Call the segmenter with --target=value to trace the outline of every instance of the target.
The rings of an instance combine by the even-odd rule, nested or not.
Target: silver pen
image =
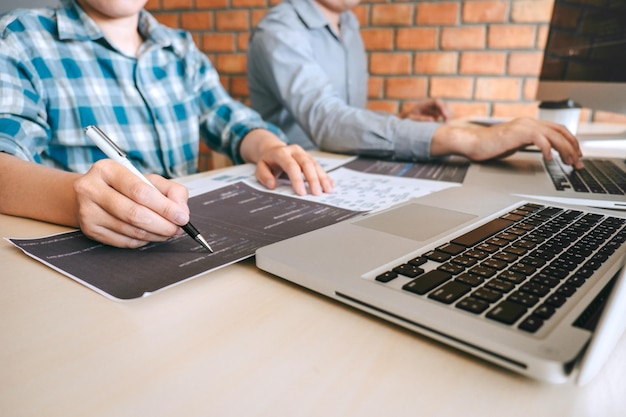
[[[85,128],[85,133],[108,157],[124,166],[130,171],[147,184],[156,189],[156,188],[130,161],[122,150],[100,129],[97,126],[91,125]],[[197,229],[190,222],[181,227],[185,232],[209,251],[212,253],[213,251],[211,247]]]

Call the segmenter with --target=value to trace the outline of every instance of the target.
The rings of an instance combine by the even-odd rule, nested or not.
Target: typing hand
[[[85,235],[93,239],[112,246],[135,248],[154,241],[163,241],[181,232],[180,226],[185,225],[189,220],[189,210],[187,204],[188,193],[185,187],[156,175],[150,175],[149,180],[155,185],[157,190],[145,183],[126,168],[112,160],[105,159],[96,162],[88,172],[76,181],[74,187],[78,203],[78,221],[81,229]]]
[[[558,124],[530,118],[519,118],[511,121],[488,127],[458,127],[446,125],[439,128],[435,133],[431,147],[432,156],[438,156],[448,154],[461,154],[475,161],[483,161],[507,156],[526,146],[533,145],[538,147],[546,160],[553,160],[552,150],[557,150],[563,162],[577,169],[584,168],[581,161],[582,153],[578,141],[564,126]]]

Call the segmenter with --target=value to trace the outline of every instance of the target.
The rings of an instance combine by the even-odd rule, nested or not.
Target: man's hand
[[[438,99],[430,99],[417,104],[407,111],[400,114],[400,118],[408,118],[417,121],[448,121],[452,116],[452,112],[444,102]]]
[[[526,146],[533,145],[538,147],[547,161],[553,159],[552,150],[557,150],[563,162],[580,170],[583,166],[581,161],[582,153],[577,139],[563,126],[555,123],[529,118],[518,118],[509,122],[487,127],[478,126],[472,127],[466,127],[446,125],[439,128],[435,133],[431,146],[431,156],[438,156],[452,154],[463,155],[474,161],[483,161],[507,156]]]
[[[163,241],[180,232],[179,226],[185,225],[189,220],[189,210],[187,204],[188,193],[186,187],[153,174],[148,177],[157,189],[151,187],[120,164],[108,159],[97,161],[88,172],[75,181],[74,185],[78,206],[78,223],[83,232],[92,239],[114,246],[136,248],[155,241]]]
[[[256,163],[256,176],[260,183],[270,189],[275,189],[277,181],[277,177],[284,173],[288,176],[294,190],[299,195],[307,195],[307,183],[309,192],[314,195],[332,192],[334,185],[332,180],[311,155],[298,145],[287,145],[268,130],[256,129],[247,134],[241,145],[241,153],[244,160]]]

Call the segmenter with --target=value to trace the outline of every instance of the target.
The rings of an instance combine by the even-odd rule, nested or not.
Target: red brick
[[[264,0],[231,0],[232,4],[232,7],[239,8],[264,7],[266,6],[266,1]]]
[[[229,33],[218,33],[212,32],[203,35],[202,39],[203,51],[208,52],[235,52],[235,38],[233,34]]]
[[[542,25],[537,28],[537,33],[538,31],[537,37],[536,48],[543,50],[545,49],[546,44],[548,35],[548,31],[549,29],[548,25]]]
[[[263,9],[265,10],[253,10],[252,13],[252,26],[253,28],[257,26],[260,21],[267,13],[267,9]]]
[[[398,28],[396,36],[396,47],[399,49],[410,49],[414,50],[419,49],[435,49],[438,44],[438,38],[439,30],[436,28]]]
[[[180,27],[179,18],[179,14],[177,13],[155,13],[154,16],[157,20],[159,22],[164,25],[169,27],[176,28]]]
[[[190,9],[192,6],[192,0],[162,0],[161,4],[163,9]]]
[[[536,96],[538,80],[537,78],[528,78],[530,79],[525,79],[523,85],[523,100],[536,100]]]
[[[430,81],[430,96],[444,99],[449,98],[464,99],[468,99],[472,98],[473,86],[473,82],[472,78],[464,77],[432,77]]]
[[[413,69],[414,73],[421,74],[457,74],[458,58],[458,54],[455,52],[421,52],[415,54]]]
[[[459,2],[439,2],[425,3],[417,3],[416,23],[422,25],[453,25],[458,23],[459,9]]]
[[[241,33],[237,34],[237,47],[238,51],[246,51],[248,47],[249,37],[250,39],[250,33],[248,32],[243,32],[245,33]]]
[[[398,103],[394,101],[375,100],[377,101],[368,101],[367,105],[367,109],[378,112],[382,112],[386,113],[397,114],[398,112]]]
[[[353,8],[352,11],[355,15],[361,26],[362,27],[370,26],[369,25],[369,14],[370,6],[368,5],[358,5]]]
[[[468,102],[450,101],[446,101],[446,103],[452,112],[452,118],[458,119],[473,116],[485,116],[489,115],[489,107],[488,103],[481,102],[475,101]]]
[[[507,20],[508,2],[502,1],[474,1],[472,2],[465,2],[463,6],[463,10],[462,14],[464,23],[483,23],[504,22]]]
[[[232,96],[241,97],[245,97],[249,96],[249,90],[247,82],[247,76],[233,76],[230,81],[230,85],[229,92]]]
[[[374,99],[375,98],[383,98],[383,90],[384,78],[380,77],[369,77],[368,82],[368,98]]]
[[[537,118],[537,103],[495,103],[493,106],[493,110],[492,117],[509,117],[511,118],[526,117]]]
[[[554,0],[518,0],[512,2],[511,20],[514,22],[549,22],[551,17]]]
[[[246,10],[229,10],[227,11],[222,11],[216,12],[215,23],[218,31],[228,31],[249,30],[249,12]]]
[[[386,97],[393,99],[412,99],[425,98],[427,93],[427,81],[425,78],[417,77],[402,77],[398,78],[393,78],[387,79],[385,85]]]
[[[208,30],[212,29],[212,15],[207,12],[200,12],[197,11],[193,12],[188,12],[180,13],[181,27],[187,30]]]
[[[245,54],[224,54],[217,56],[217,60],[216,67],[218,72],[226,74],[246,74],[246,58]]]
[[[372,25],[377,26],[408,26],[412,24],[413,9],[413,5],[409,4],[386,4],[384,5],[373,5],[371,14],[372,18]]]
[[[475,99],[482,100],[519,100],[521,84],[519,79],[515,78],[478,78],[476,81],[476,86]]]
[[[370,56],[370,72],[377,75],[384,74],[409,74],[411,71],[411,56],[407,53],[372,53]]]
[[[503,49],[532,48],[535,44],[536,31],[534,26],[530,25],[494,25],[489,27],[488,40],[488,45],[490,48]]]
[[[482,26],[468,26],[470,27],[448,28],[444,28],[442,33],[441,46],[444,49],[484,49],[485,45],[485,37],[486,29]]]
[[[510,52],[507,75],[518,75],[525,76],[523,75],[537,76],[539,75],[543,59],[543,52]]]
[[[196,0],[196,7],[201,9],[204,8],[208,8],[212,9],[219,8],[224,8],[228,6],[228,1],[230,0]]]
[[[394,31],[391,29],[362,29],[361,34],[365,47],[365,49],[369,51],[374,50],[389,50],[393,49],[394,39]]]
[[[143,7],[147,10],[151,11],[156,11],[160,10],[160,4],[159,0],[148,0],[145,6]]]
[[[505,74],[506,64],[506,53],[502,52],[464,52],[461,54],[460,67],[460,74],[478,74],[501,75]]]

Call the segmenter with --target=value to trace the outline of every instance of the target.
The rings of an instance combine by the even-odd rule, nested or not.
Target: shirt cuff
[[[396,136],[394,139],[394,154],[396,158],[403,160],[423,160],[431,158],[430,151],[432,139],[436,130],[442,125],[436,122],[419,122],[408,119],[401,119],[396,128]]]

